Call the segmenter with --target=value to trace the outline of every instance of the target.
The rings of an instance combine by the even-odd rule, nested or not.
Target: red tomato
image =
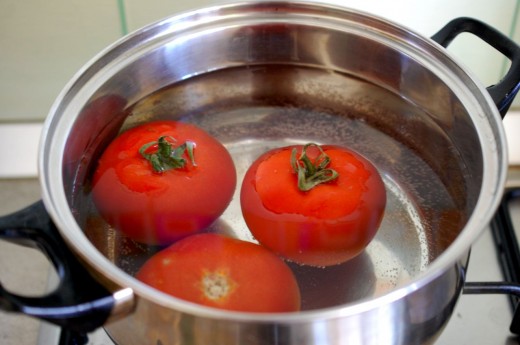
[[[260,245],[215,234],[206,233],[190,236],[157,253],[146,262],[136,275],[139,280],[159,290],[179,298],[207,306],[229,310],[251,312],[285,312],[298,311],[300,307],[300,292],[292,271],[279,257]]]
[[[241,193],[241,205],[244,218],[251,232],[259,242],[283,257],[298,263],[316,266],[328,266],[345,262],[361,253],[374,237],[381,222],[386,203],[385,187],[379,174],[370,162],[358,154],[345,148],[336,146],[321,146],[322,152],[316,145],[307,147],[306,154],[312,163],[323,163],[322,153],[330,159],[326,167],[339,174],[330,181],[319,184],[307,191],[303,191],[298,188],[298,175],[294,170],[293,148],[301,154],[303,146],[290,146],[269,151],[256,160],[244,177]],[[299,166],[303,166],[302,160],[297,159]],[[328,175],[329,171],[322,173]]]
[[[230,202],[236,186],[236,171],[231,157],[223,145],[200,128],[190,124],[172,121],[157,121],[135,127],[123,133],[110,143],[100,158],[92,182],[92,196],[95,204],[101,215],[113,226],[134,240],[150,244],[169,244],[176,240],[204,229],[218,218],[224,211]],[[183,162],[183,166],[172,168],[171,155]],[[153,162],[165,168],[163,172],[154,170]],[[186,147],[193,145],[191,157]],[[166,159],[161,154],[167,151],[170,156]],[[161,147],[157,142],[163,142]]]

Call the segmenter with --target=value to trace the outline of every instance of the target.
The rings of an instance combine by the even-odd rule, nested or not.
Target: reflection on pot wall
[[[0,45],[2,52],[0,59],[0,103],[2,107],[0,122],[43,121],[56,96],[75,72],[98,52],[125,34],[154,21],[178,12],[224,2],[219,0],[152,0],[144,2],[133,0],[104,0],[82,1],[56,0],[50,3],[34,0],[23,1],[3,0],[0,4]],[[372,13],[402,24],[423,35],[430,36],[453,18],[463,16],[473,17],[482,20],[520,42],[520,0],[499,0],[491,2],[486,0],[450,0],[428,1],[398,0],[394,1],[378,0],[319,0]],[[507,60],[473,36],[469,35],[458,40],[448,49],[486,85],[491,85],[500,79],[507,67]],[[514,106],[520,107],[518,98]]]

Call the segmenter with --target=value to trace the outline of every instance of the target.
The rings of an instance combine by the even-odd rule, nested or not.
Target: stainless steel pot
[[[501,121],[520,85],[520,47],[485,24],[466,18],[453,21],[430,40],[389,21],[356,11],[315,3],[259,1],[222,5],[169,18],[134,32],[100,53],[69,82],[52,107],[43,132],[39,162],[43,201],[0,220],[1,236],[14,241],[35,243],[51,257],[62,280],[58,289],[44,298],[25,298],[1,289],[0,306],[7,311],[20,311],[83,333],[103,325],[119,345],[165,344],[412,344],[433,342],[449,318],[463,286],[470,246],[490,220],[503,192],[508,156]],[[165,295],[137,281],[131,276],[152,250],[127,240],[100,219],[89,197],[89,178],[100,151],[121,131],[145,121],[167,118],[196,123],[224,143],[234,158],[240,180],[252,160],[268,148],[304,141],[348,145],[370,159],[382,174],[388,192],[387,208],[379,234],[361,256],[343,265],[323,270],[293,266],[302,290],[304,311],[294,313],[260,314],[225,311],[203,307]],[[511,70],[497,86],[486,89],[443,49],[455,37],[465,30],[479,36],[512,60]],[[210,230],[253,241],[240,216],[238,197]]]

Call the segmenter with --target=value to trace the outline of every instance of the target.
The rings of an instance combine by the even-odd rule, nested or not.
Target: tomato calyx
[[[327,167],[330,163],[330,158],[323,150],[320,146],[314,143],[309,143],[303,146],[300,156],[297,159],[297,149],[293,148],[291,155],[291,165],[294,171],[298,176],[298,188],[302,191],[308,191],[320,184],[335,180],[339,175],[336,171]],[[318,149],[320,153],[313,161],[308,156],[307,151],[310,147],[314,147]]]
[[[149,161],[154,171],[158,173],[162,173],[168,170],[184,168],[186,166],[187,160],[182,156],[186,153],[192,165],[196,166],[194,158],[194,153],[195,143],[189,140],[175,148],[173,144],[177,141],[172,136],[161,136],[157,141],[151,142],[143,145],[139,150],[139,152],[145,159]]]
[[[205,271],[200,284],[200,288],[204,297],[214,302],[224,302],[233,292],[237,288],[237,283],[231,279],[228,273],[223,271],[219,271],[211,272]]]

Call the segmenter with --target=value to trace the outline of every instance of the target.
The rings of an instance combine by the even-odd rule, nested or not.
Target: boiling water
[[[221,233],[256,243],[242,217],[239,198],[242,179],[247,169],[259,155],[268,150],[282,146],[311,142],[347,146],[368,158],[378,169],[386,186],[387,204],[383,221],[375,238],[361,255],[344,264],[325,268],[311,267],[288,262],[300,285],[303,309],[323,308],[380,295],[406,282],[412,277],[425,270],[428,265],[449,243],[439,239],[438,231],[451,232],[454,238],[461,222],[461,216],[445,185],[430,166],[407,141],[375,124],[370,115],[348,110],[339,112],[328,106],[299,106],[302,97],[295,96],[296,101],[265,101],[260,97],[252,97],[230,102],[215,102],[220,90],[203,93],[196,90],[208,90],[216,78],[214,72],[190,81],[189,86],[178,85],[163,90],[140,101],[133,106],[123,130],[143,121],[158,119],[171,119],[194,123],[220,140],[230,152],[237,170],[237,188],[231,203],[223,215],[205,231]],[[130,274],[134,274],[146,259],[161,248],[142,245],[124,237],[105,223],[90,203],[91,211],[85,219],[85,232],[97,248],[117,265]],[[391,92],[377,89],[378,93],[404,109],[414,108],[413,118],[427,121],[427,116]],[[362,81],[335,74],[325,73],[328,83],[337,83],[338,77],[347,89],[370,85]],[[241,80],[249,80],[251,71],[237,71],[230,80],[239,85]],[[179,94],[186,95],[190,90],[190,98],[179,103]],[[199,99],[210,97],[212,102],[205,103]],[[219,105],[213,107],[205,105],[213,102]],[[432,132],[440,131],[432,125]],[[449,147],[448,152],[457,152]]]

